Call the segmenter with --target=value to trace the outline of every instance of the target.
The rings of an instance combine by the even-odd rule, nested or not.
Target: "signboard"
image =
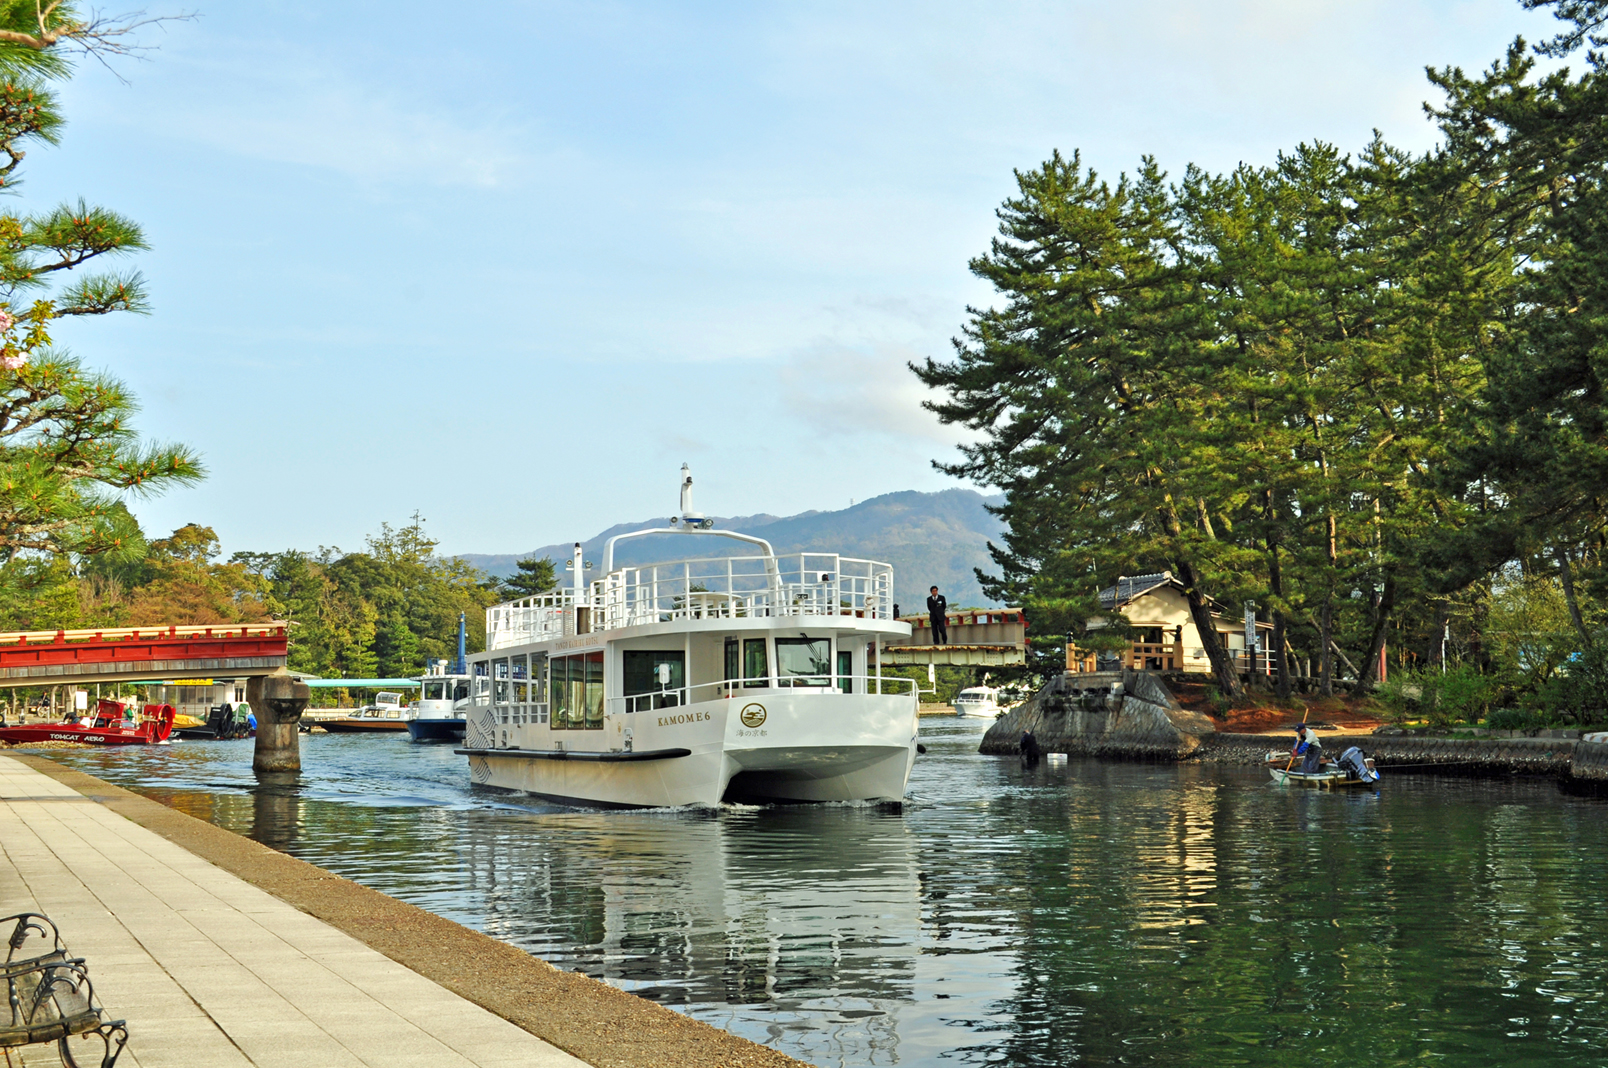
[[[1246,601],[1244,611],[1245,645],[1247,651],[1255,650],[1257,646],[1256,611],[1254,602]]]

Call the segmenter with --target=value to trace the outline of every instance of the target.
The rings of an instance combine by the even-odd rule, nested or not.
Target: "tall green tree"
[[[16,562],[24,555],[137,556],[144,543],[123,502],[127,496],[155,493],[200,479],[203,469],[191,450],[142,441],[131,426],[138,405],[115,377],[91,370],[52,344],[51,325],[66,317],[146,310],[143,282],[137,272],[95,271],[93,263],[147,247],[138,226],[116,213],[80,201],[34,212],[0,211],[0,581],[36,569]],[[80,17],[73,4],[6,1],[0,3],[0,186],[16,190],[21,162],[34,145],[56,143],[63,123],[51,84],[70,74],[72,53],[124,53],[137,22]]]

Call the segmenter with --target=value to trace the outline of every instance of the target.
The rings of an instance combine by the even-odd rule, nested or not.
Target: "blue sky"
[[[202,5],[199,19],[150,31],[150,59],[118,65],[127,84],[90,64],[63,92],[69,123],[61,148],[35,148],[25,165],[24,206],[83,196],[140,221],[155,247],[138,260],[151,285],[155,314],[63,325],[56,340],[126,379],[143,402],[142,430],[199,448],[211,471],[205,484],[134,505],[153,536],[191,520],[216,527],[227,550],[360,546],[364,535],[419,510],[446,552],[509,552],[590,535],[611,522],[673,511],[680,463],[692,463],[702,509],[720,514],[831,509],[888,491],[952,486],[929,462],[951,455],[956,437],[925,413],[904,361],[946,353],[968,305],[991,301],[965,263],[986,248],[1015,169],[1073,149],[1112,178],[1150,152],[1175,176],[1189,161],[1219,171],[1313,138],[1355,149],[1377,128],[1399,146],[1427,148],[1425,64],[1486,67],[1515,35],[1546,36],[1554,23],[1507,0],[1156,0],[1132,3],[485,3],[462,25],[436,4],[256,2]]]

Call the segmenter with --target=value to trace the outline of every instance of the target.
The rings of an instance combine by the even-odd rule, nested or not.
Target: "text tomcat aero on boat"
[[[465,716],[470,700],[470,680],[466,667],[466,620],[460,613],[456,657],[450,661],[442,660],[432,662],[433,671],[421,678],[421,696],[415,707],[414,717],[406,724],[410,737],[414,742],[462,742],[465,731]]]
[[[616,535],[605,544],[601,577],[587,583],[579,543],[572,562],[574,586],[487,609],[487,651],[468,658],[473,691],[464,749],[473,782],[568,802],[634,807],[712,804],[725,800],[805,802],[902,799],[916,751],[918,700],[914,680],[881,677],[878,653],[883,640],[910,635],[911,627],[892,618],[893,569],[885,564],[820,552],[778,556],[763,538],[712,529],[712,522],[692,511],[690,475],[682,467],[681,517],[669,526]],[[615,544],[649,534],[728,538],[759,548],[759,555],[715,557],[615,568]]]

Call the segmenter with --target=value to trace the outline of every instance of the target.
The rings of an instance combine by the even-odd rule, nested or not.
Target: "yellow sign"
[[[742,708],[740,715],[740,720],[747,728],[758,728],[766,721],[767,712],[764,706],[758,703],[750,703]]]
[[[215,681],[211,679],[181,679],[177,680],[167,680],[161,685],[176,686],[208,686],[215,685]]]

